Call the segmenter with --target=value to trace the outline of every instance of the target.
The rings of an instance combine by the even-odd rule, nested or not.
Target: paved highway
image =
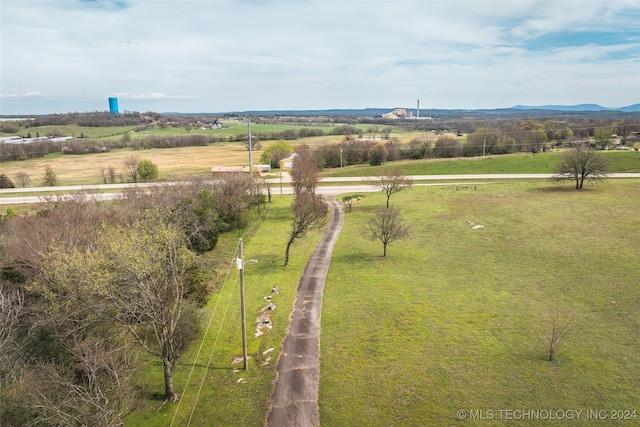
[[[45,202],[47,197],[69,197],[59,194],[73,192],[81,192],[101,200],[111,200],[120,197],[120,192],[112,191],[132,187],[145,187],[161,185],[175,185],[179,183],[143,183],[141,184],[115,184],[72,186],[40,187],[5,189],[0,189],[0,205],[32,204]],[[470,184],[479,184],[487,180],[545,179],[549,179],[553,174],[469,174],[465,175],[427,175],[411,176],[414,182],[414,186],[453,185],[460,184],[460,180]],[[341,177],[339,178],[323,178],[320,185],[317,189],[317,194],[330,195],[335,195],[347,193],[373,192],[378,191],[375,187],[367,184],[368,177]],[[287,175],[282,177],[282,182],[279,177],[267,180],[272,184],[272,194],[291,194],[290,177]],[[640,173],[621,173],[609,175],[610,178],[640,178]],[[359,183],[344,185],[326,185],[332,183]],[[38,195],[28,196],[23,193],[38,193]],[[428,181],[442,181],[436,184]],[[104,190],[111,191],[106,193],[99,192]],[[281,181],[284,186],[279,187]],[[10,194],[21,194],[15,196]]]

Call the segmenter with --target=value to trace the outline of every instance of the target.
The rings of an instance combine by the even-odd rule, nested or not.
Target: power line
[[[222,286],[217,300],[211,315],[196,355],[186,382],[183,391],[182,396],[186,395],[186,391],[203,347],[208,334],[219,304],[222,297],[223,292],[227,282],[233,265],[235,265],[231,262],[228,269]],[[176,418],[182,402],[182,399],[180,399],[177,406],[172,419],[171,425],[172,427]],[[236,253],[234,253],[234,259],[237,252],[237,247],[236,249]],[[235,289],[235,282],[233,287]],[[229,301],[232,299],[229,297]],[[233,288],[231,292],[233,293]],[[222,321],[221,327],[223,323]],[[226,317],[226,310],[225,315]],[[217,343],[217,337],[216,340]],[[205,372],[206,375],[206,369]],[[196,401],[197,404],[197,398]]]

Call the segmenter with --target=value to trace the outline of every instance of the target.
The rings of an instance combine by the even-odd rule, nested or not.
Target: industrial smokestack
[[[418,118],[419,118],[420,102],[419,98],[417,101],[416,116]]]

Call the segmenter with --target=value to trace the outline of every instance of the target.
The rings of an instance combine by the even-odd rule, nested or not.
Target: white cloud
[[[637,57],[640,50],[640,14],[634,1],[393,1],[280,1],[195,0],[179,1],[8,1],[2,1],[0,33],[3,42],[0,86],[5,94],[26,94],[36,88],[45,96],[22,98],[3,95],[0,114],[11,114],[106,109],[106,97],[121,93],[121,109],[165,111],[218,111],[266,109],[395,107],[414,104],[416,98],[424,99],[424,108],[499,108],[516,104],[593,102],[619,106],[635,103],[640,92]],[[618,43],[567,46],[556,42],[566,35],[588,30],[619,31],[627,35]],[[578,91],[569,89],[578,82],[590,82]]]
[[[175,95],[169,95],[162,93],[135,94],[132,94],[124,92],[115,93],[115,97],[127,99],[193,99],[193,96]]]
[[[0,98],[18,98],[31,97],[38,96],[41,94],[37,91],[33,91],[24,93],[16,94],[0,94]]]

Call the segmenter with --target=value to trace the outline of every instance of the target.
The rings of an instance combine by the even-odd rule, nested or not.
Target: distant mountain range
[[[585,114],[640,113],[640,103],[618,108],[608,108],[595,104],[529,106],[519,105],[509,108],[487,109],[432,109],[428,108],[420,109],[420,118],[444,116],[491,115],[509,114],[514,115],[524,115],[532,113],[547,116],[555,113],[572,114]],[[199,113],[203,114],[236,115],[281,115],[332,116],[377,117],[397,109],[393,108],[336,109],[312,110],[261,110],[239,111],[228,111],[212,113]],[[416,115],[415,109],[405,107],[406,111]],[[189,114],[176,112],[166,112],[163,114]]]
[[[607,108],[597,104],[582,104],[566,106],[564,105],[554,105],[532,106],[528,106],[518,105],[510,108],[512,109],[525,110],[542,110],[565,111],[611,111],[634,112],[640,112],[640,103],[618,108]]]

